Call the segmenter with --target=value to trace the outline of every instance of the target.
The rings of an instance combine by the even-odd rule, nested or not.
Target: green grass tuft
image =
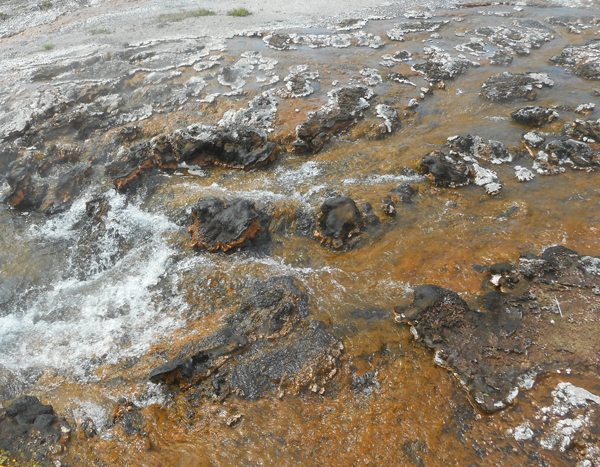
[[[196,15],[194,16],[214,16],[216,13],[213,11],[202,8],[200,8],[200,9],[196,11]]]
[[[247,16],[252,14],[250,11],[245,8],[241,8],[237,9],[231,10],[227,12],[227,15],[237,17],[242,17]]]
[[[217,14],[213,11],[202,8],[195,10],[182,10],[178,13],[162,14],[158,16],[158,22],[162,24],[173,22],[181,21],[188,18],[208,16],[212,16]]]
[[[53,4],[49,1],[45,1],[42,5],[42,7],[47,9],[51,7],[52,5]]]
[[[54,48],[54,44],[48,43],[49,44],[44,44],[43,46],[44,50],[49,51],[53,49]]]
[[[94,35],[103,34],[111,34],[111,31],[107,29],[92,29],[94,30],[90,30],[90,34]]]

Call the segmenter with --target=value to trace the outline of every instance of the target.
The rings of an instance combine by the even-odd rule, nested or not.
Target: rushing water
[[[159,175],[156,189],[121,195],[109,184],[87,187],[65,211],[51,216],[0,209],[0,394],[7,401],[25,393],[34,394],[76,423],[89,416],[100,434],[88,440],[76,431],[68,458],[73,465],[540,465],[577,464],[557,451],[538,452],[531,445],[519,445],[507,433],[552,399],[550,393],[558,382],[568,380],[598,394],[599,382],[588,375],[543,378],[517,407],[488,417],[477,413],[450,374],[433,363],[431,353],[412,341],[408,330],[393,323],[392,307],[408,300],[414,287],[427,282],[453,289],[470,301],[480,290],[482,277],[472,265],[490,265],[560,243],[585,255],[599,255],[600,192],[597,172],[573,171],[520,184],[511,165],[494,167],[503,183],[502,195],[491,198],[482,188],[436,189],[416,169],[422,155],[440,147],[452,135],[470,133],[511,146],[519,144],[524,128],[510,120],[510,113],[526,103],[492,104],[478,96],[485,79],[506,69],[488,65],[487,58],[496,48],[487,43],[484,55],[465,55],[482,63],[420,101],[415,112],[405,107],[428,83],[416,73],[408,75],[417,87],[387,80],[373,86],[377,101],[398,108],[402,124],[385,137],[373,137],[373,126],[381,122],[372,112],[313,156],[282,152],[271,165],[245,172],[216,167],[200,170],[187,167]],[[222,402],[188,400],[184,394],[146,381],[149,371],[218,328],[239,302],[238,291],[248,278],[292,275],[309,297],[310,311],[345,342],[339,375],[323,397],[312,393],[253,401],[231,397]],[[391,42],[385,35],[400,19],[371,20],[361,31],[384,38],[385,47],[311,48],[303,44],[286,51],[271,50],[257,37],[233,37],[215,61],[232,65],[244,52],[258,50],[266,58],[277,60],[275,71],[283,78],[293,65],[308,64],[321,75],[312,82],[314,93],[304,98],[281,99],[271,130],[273,139],[290,142],[295,127],[326,102],[328,90],[363,79],[357,72],[367,66],[385,74],[381,56],[405,49],[421,58],[424,47],[437,46],[456,56],[455,46],[468,41],[475,27],[510,24],[517,19],[538,20],[553,30],[554,38],[524,57],[516,57],[507,70],[547,72],[555,82],[554,88],[541,90],[535,105],[571,107],[600,100],[592,93],[600,84],[571,75],[547,60],[568,45],[598,37],[600,27],[590,19],[600,11],[570,9],[497,6],[436,12],[436,19],[452,20],[437,36],[426,33],[412,35],[404,42]],[[314,216],[324,199],[341,194],[352,198],[360,205],[370,202],[383,222],[381,229],[364,233],[356,247],[342,252],[329,249],[313,239],[277,231],[268,249],[224,254],[193,250],[188,246],[189,204],[208,194],[227,200],[244,196],[263,209],[271,205],[300,207]],[[147,135],[197,122],[216,123],[227,110],[243,108],[270,75],[250,75],[243,94],[218,98],[215,105],[188,101],[169,114],[159,112],[137,123]],[[126,433],[111,420],[116,401],[123,397],[139,405],[145,423],[142,433]],[[382,199],[403,182],[418,189],[414,204],[398,206],[398,214],[389,218],[381,211]],[[210,84],[200,95],[229,91],[208,72],[182,66],[172,75],[156,78],[176,87],[196,74]],[[586,19],[581,34],[569,34],[564,26],[548,24],[547,17],[567,15]],[[542,129],[559,133],[564,124],[580,116],[560,109],[561,118]],[[134,96],[143,103],[171,96],[163,90]],[[130,81],[144,89],[151,73],[139,70]],[[393,65],[393,70],[408,74],[417,59]],[[86,143],[91,147],[105,136],[93,132]],[[228,418],[243,414],[242,422],[229,427]],[[356,310],[379,310],[376,320]],[[72,142],[61,133],[56,141]]]

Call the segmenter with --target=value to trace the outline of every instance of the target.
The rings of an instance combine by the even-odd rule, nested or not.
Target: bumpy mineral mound
[[[323,394],[326,384],[337,374],[337,362],[343,348],[343,343],[330,333],[322,322],[311,320],[308,308],[308,298],[299,288],[291,277],[281,276],[262,281],[255,281],[249,285],[239,310],[227,319],[226,326],[196,345],[199,350],[190,355],[179,358],[160,366],[151,372],[150,378],[153,382],[178,385],[186,389],[194,386],[198,394],[212,396],[222,400],[230,393],[254,399],[274,392],[280,397],[287,393],[296,394],[304,389]]]
[[[574,70],[574,73],[580,77],[592,80],[600,80],[600,39],[592,39],[584,44],[577,46],[570,45],[563,50],[560,55],[553,56],[550,60],[558,65]]]
[[[203,166],[216,165],[231,168],[246,170],[267,164],[274,159],[276,152],[276,144],[267,141],[266,132],[248,125],[232,125],[225,127],[196,124],[184,130],[178,130],[170,134],[156,136],[149,142],[140,143],[133,146],[106,166],[105,172],[113,178],[113,182],[119,190],[123,190],[143,174],[156,168],[167,169],[176,169],[180,163]]]
[[[600,301],[600,258],[581,256],[565,247],[551,247],[540,256],[525,254],[515,264],[499,263],[488,268],[487,279],[480,301],[481,307],[474,310],[455,292],[433,285],[426,285],[415,288],[413,305],[396,308],[397,322],[410,325],[414,338],[435,352],[435,362],[453,372],[468,391],[477,407],[487,413],[498,411],[514,403],[521,388],[532,387],[530,383],[537,376],[566,368],[583,372],[597,372],[599,346],[597,337],[600,327],[595,317]]]

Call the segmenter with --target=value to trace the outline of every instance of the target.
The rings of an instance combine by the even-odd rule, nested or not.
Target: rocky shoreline
[[[400,3],[352,17],[324,20],[325,28],[263,28],[228,37],[178,37],[107,45],[84,55],[67,47],[21,68],[1,68],[5,89],[0,92],[0,232],[0,328],[0,396],[0,465],[177,465],[195,459],[199,465],[298,463],[305,465],[470,465],[475,463],[600,466],[598,434],[600,269],[598,234],[600,123],[594,113],[600,91],[600,12],[593,6],[484,4],[407,9]],[[24,39],[14,13],[0,31],[11,45]]]

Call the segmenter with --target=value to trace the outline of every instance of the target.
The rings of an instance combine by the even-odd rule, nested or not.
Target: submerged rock
[[[513,57],[505,52],[500,50],[496,50],[490,58],[490,64],[497,66],[508,66],[513,62]]]
[[[333,248],[338,249],[344,245],[349,243],[360,234],[361,230],[365,227],[365,222],[360,211],[353,200],[347,197],[338,197],[334,198],[330,198],[323,203],[320,209],[321,211],[317,218],[317,228],[314,232],[314,236],[322,241],[321,242]]]
[[[209,251],[221,250],[226,251],[248,244],[256,245],[265,243],[269,240],[268,231],[269,217],[261,211],[256,210],[252,202],[244,199],[236,198],[227,204],[218,198],[210,196],[198,200],[191,208],[193,224],[187,228],[192,237],[189,247],[205,248]]]
[[[195,386],[196,393],[222,400],[230,394],[253,399],[273,393],[279,397],[289,394],[297,394],[304,389],[323,394],[325,387],[337,372],[337,363],[343,349],[343,343],[330,333],[322,322],[311,320],[308,308],[308,297],[300,291],[293,278],[286,276],[268,278],[264,281],[254,280],[246,288],[240,309],[227,319],[226,326],[200,342],[192,355],[179,358],[160,366],[151,372],[150,378],[154,383],[176,384],[185,389]]]
[[[433,285],[426,285],[415,288],[413,305],[395,308],[397,322],[410,325],[413,337],[435,352],[435,362],[457,375],[459,382],[466,388],[477,407],[485,413],[495,412],[515,403],[524,378],[556,371],[566,367],[585,372],[593,368],[598,350],[596,335],[600,329],[596,320],[588,321],[596,312],[600,298],[595,292],[600,284],[600,259],[581,255],[566,248],[558,246],[549,248],[540,256],[525,254],[515,264],[501,263],[490,267],[486,278],[493,290],[481,296],[481,309],[474,310],[455,292]]]
[[[545,86],[552,87],[554,83],[546,73],[525,73],[513,74],[509,72],[505,72],[499,75],[491,77],[482,85],[481,96],[488,100],[504,102],[515,100],[527,100],[532,101],[537,98],[537,90]]]
[[[539,106],[527,106],[511,113],[511,117],[515,122],[530,126],[541,127],[559,118],[559,114],[555,110]]]
[[[24,455],[26,459],[36,463],[49,464],[58,461],[58,457],[66,451],[66,445],[70,438],[71,428],[65,420],[56,416],[51,405],[44,405],[35,397],[26,395],[15,399],[6,409],[0,409],[0,448],[16,456]]]
[[[291,144],[296,151],[318,153],[326,142],[330,140],[333,135],[349,128],[358,118],[362,117],[362,111],[370,106],[368,100],[375,94],[370,89],[363,85],[356,85],[337,89],[328,93],[329,103],[315,112],[309,112],[307,121],[299,125],[296,129],[296,140]]]

